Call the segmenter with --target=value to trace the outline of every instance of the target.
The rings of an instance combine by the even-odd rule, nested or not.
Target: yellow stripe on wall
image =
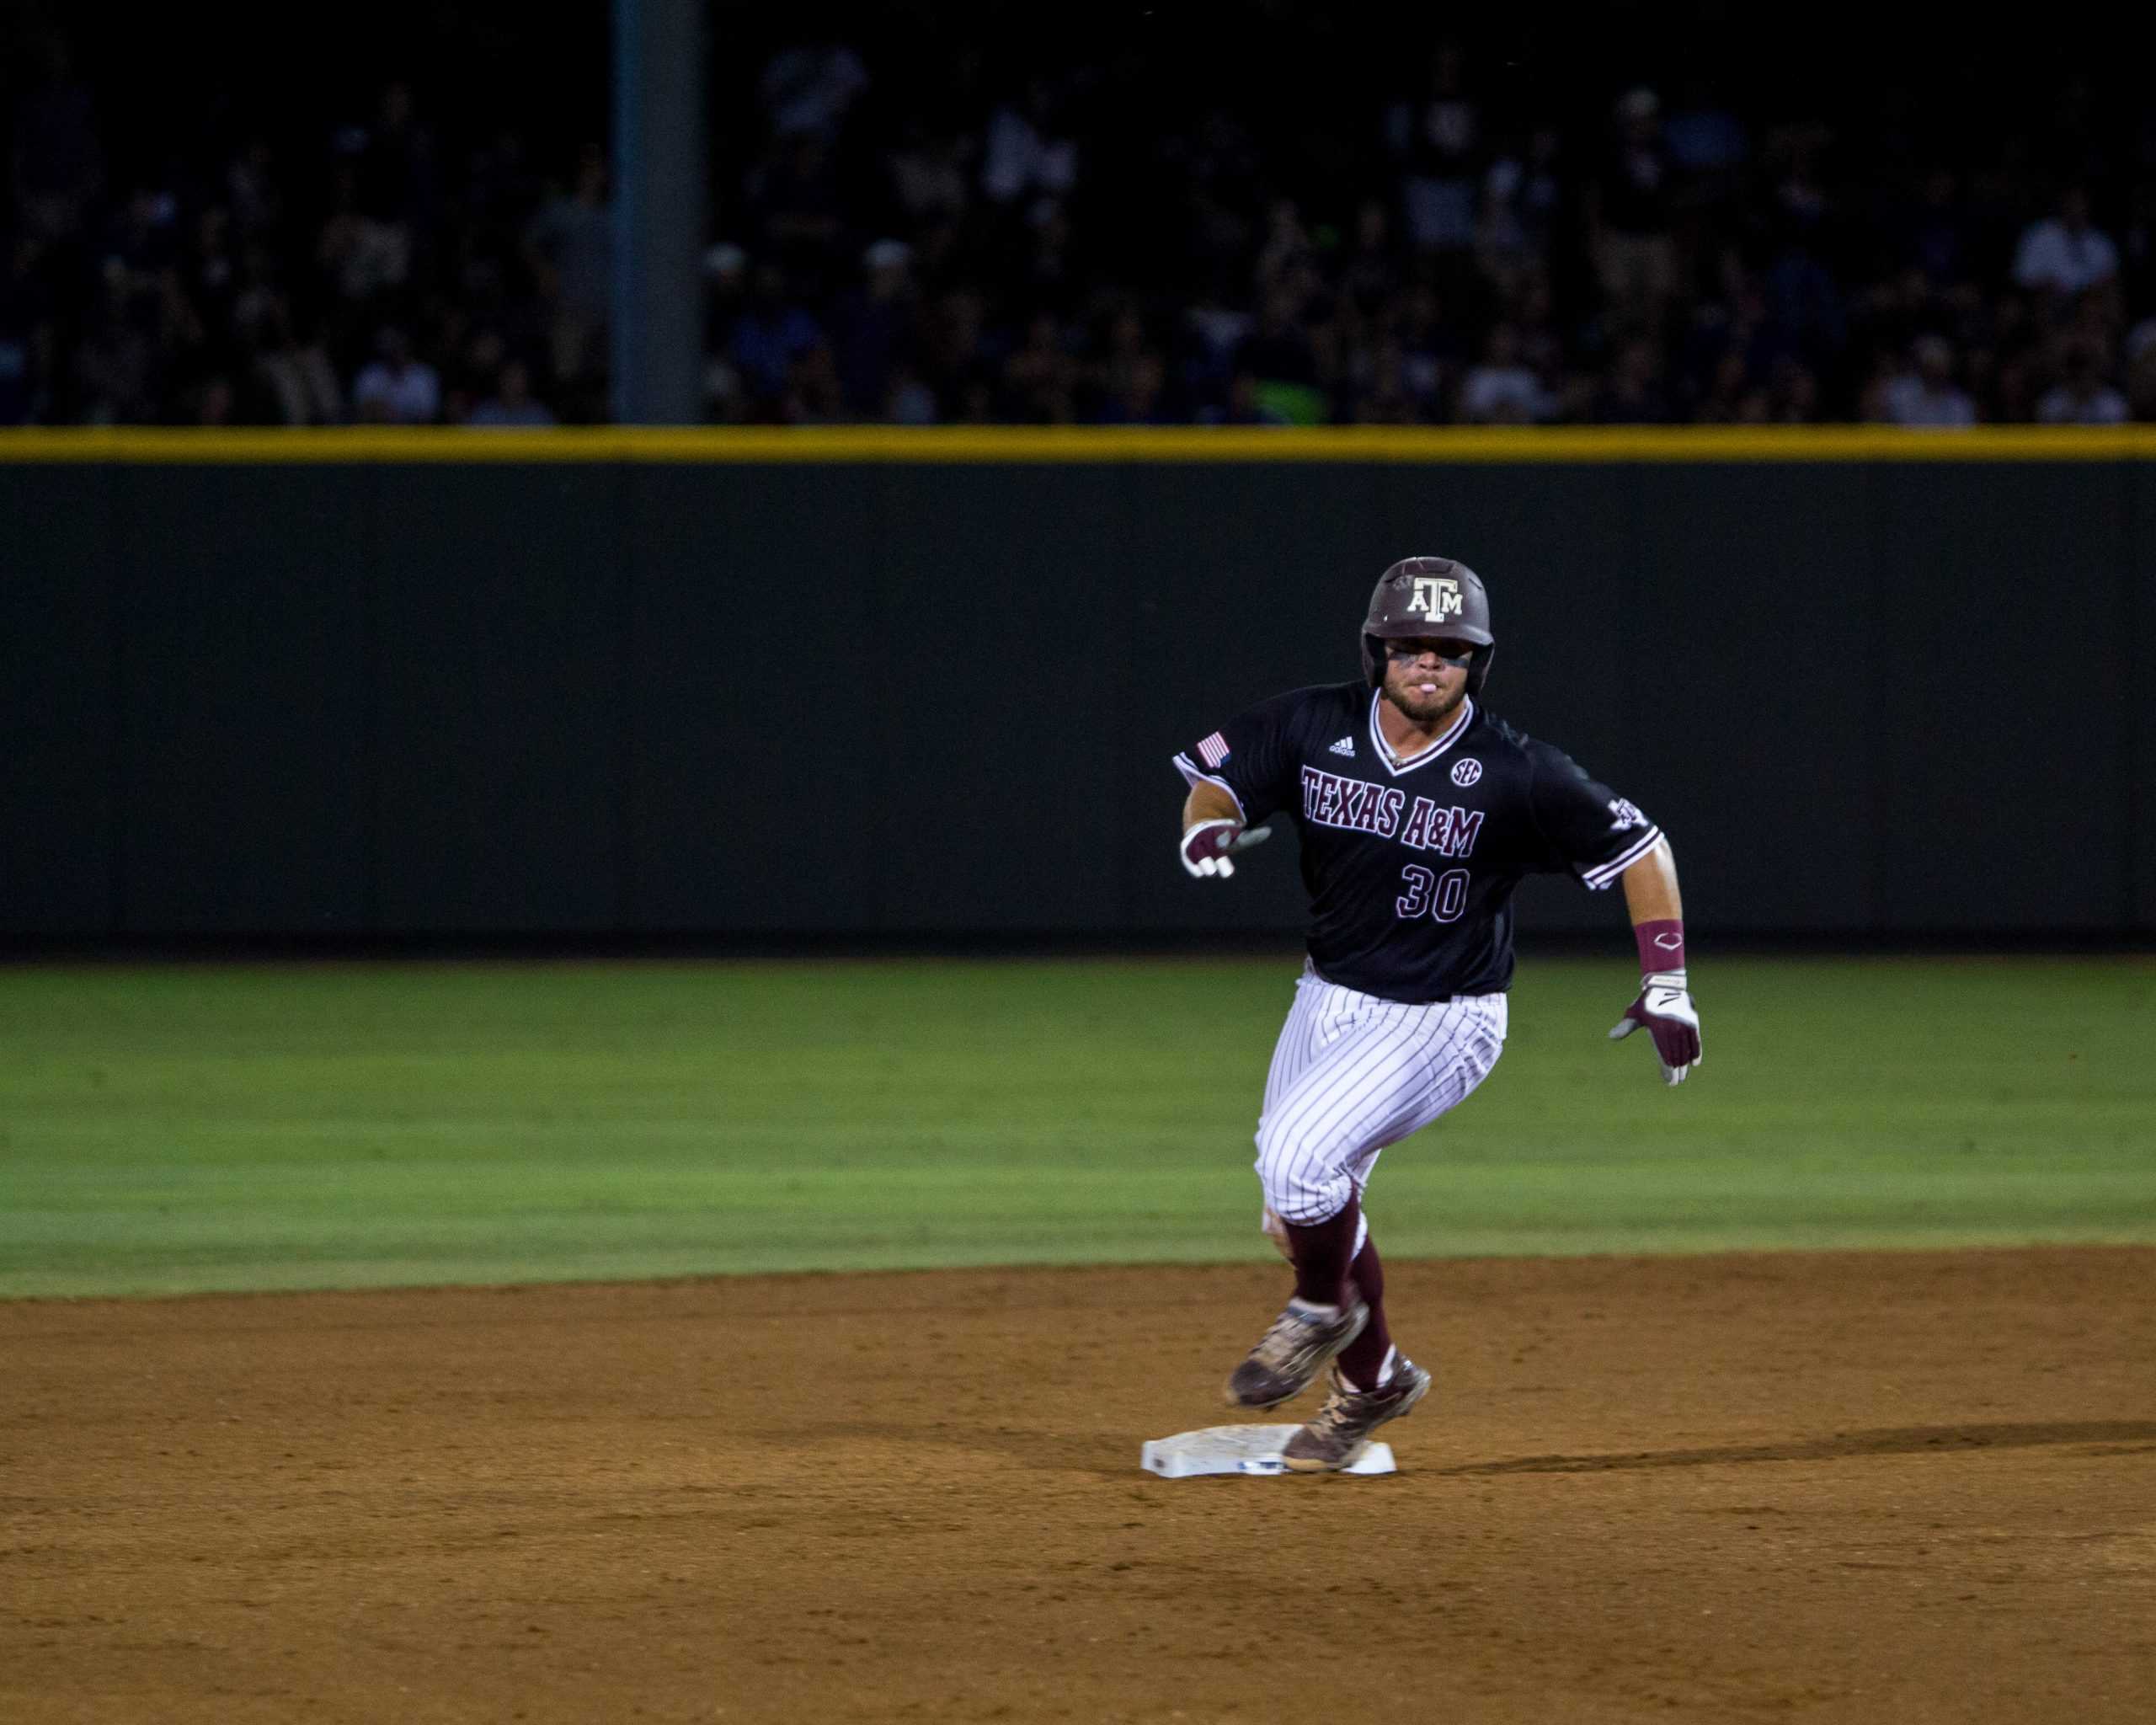
[[[1822,427],[1527,428],[1433,427],[1214,428],[995,427],[613,427],[504,431],[448,427],[237,430],[143,428],[29,428],[0,430],[0,462],[205,463],[508,462],[2057,462],[2156,460],[2156,425],[2111,428],[1997,426],[1947,431],[1866,425]]]

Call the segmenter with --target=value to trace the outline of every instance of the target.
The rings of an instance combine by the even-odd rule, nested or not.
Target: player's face
[[[1408,719],[1426,724],[1445,718],[1460,705],[1465,693],[1468,665],[1474,649],[1472,644],[1448,638],[1423,638],[1387,641],[1382,693]]]

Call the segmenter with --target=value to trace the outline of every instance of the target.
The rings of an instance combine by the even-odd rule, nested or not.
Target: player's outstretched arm
[[[1194,877],[1228,877],[1235,872],[1231,857],[1245,836],[1242,813],[1233,798],[1221,787],[1201,779],[1192,785],[1183,806],[1179,855],[1184,869]]]
[[[1700,1019],[1689,996],[1684,953],[1681,900],[1673,852],[1665,839],[1630,866],[1621,876],[1640,955],[1642,975],[1641,993],[1609,1034],[1613,1040],[1621,1039],[1642,1028],[1648,1029],[1668,1085],[1678,1084],[1702,1060]]]

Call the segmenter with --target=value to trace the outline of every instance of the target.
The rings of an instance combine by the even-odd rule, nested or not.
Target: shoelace
[[[1327,1397],[1318,1413],[1310,1423],[1326,1436],[1352,1434],[1357,1422],[1349,1405],[1351,1398],[1348,1392],[1334,1388],[1329,1391]]]
[[[1312,1336],[1324,1321],[1298,1315],[1291,1309],[1283,1310],[1261,1340],[1257,1352],[1267,1364],[1283,1365],[1291,1363],[1296,1354],[1310,1347]]]
[[[1310,1424],[1352,1429],[1369,1417],[1372,1393],[1341,1388],[1338,1385],[1328,1385],[1326,1388],[1326,1402]]]

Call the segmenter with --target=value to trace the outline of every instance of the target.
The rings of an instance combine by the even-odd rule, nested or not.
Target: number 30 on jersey
[[[1470,884],[1470,873],[1466,869],[1454,868],[1438,874],[1419,864],[1409,864],[1403,868],[1403,892],[1396,901],[1396,910],[1401,917],[1417,917],[1427,912],[1439,922],[1449,923],[1457,921],[1464,912]]]

